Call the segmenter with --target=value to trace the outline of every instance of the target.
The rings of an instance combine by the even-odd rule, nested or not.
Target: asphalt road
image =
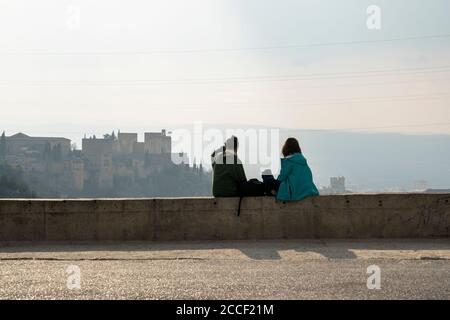
[[[450,239],[436,240],[333,241],[263,241],[228,242],[155,243],[97,244],[39,244],[0,244],[0,299],[450,299]],[[367,284],[368,277],[367,268],[373,265],[380,267],[380,289],[368,289]],[[80,277],[75,276],[78,267],[80,272]]]

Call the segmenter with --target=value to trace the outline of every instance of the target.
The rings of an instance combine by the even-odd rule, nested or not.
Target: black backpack
[[[243,196],[244,197],[253,197],[264,196],[265,194],[265,184],[262,182],[256,179],[250,179],[250,180],[240,183],[239,188],[239,193],[240,197],[239,200],[237,216],[241,215],[240,214],[241,204]]]
[[[264,183],[256,179],[250,179],[250,180],[240,183],[239,188],[239,193],[240,197],[246,197],[253,196],[251,197],[260,196],[264,196],[265,194],[265,187]]]

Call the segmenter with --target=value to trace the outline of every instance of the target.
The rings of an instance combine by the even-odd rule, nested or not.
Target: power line
[[[325,106],[337,104],[376,103],[406,101],[410,101],[426,99],[440,99],[450,97],[450,92],[440,92],[436,93],[426,94],[406,95],[384,96],[369,96],[357,98],[329,99],[290,100],[285,101],[263,102],[256,102],[252,103],[244,102],[233,102],[213,101],[209,103],[185,103],[181,104],[177,103],[165,103],[141,104],[147,108],[157,108],[180,107],[185,107],[191,110],[209,108],[213,105],[221,105],[221,108],[228,107],[257,107],[264,108],[271,107],[282,108],[286,106],[296,106],[300,107],[319,106]],[[102,106],[109,106],[111,107],[122,106],[122,104],[115,105],[109,104],[102,104]],[[78,104],[76,106],[88,106]]]
[[[225,103],[221,102],[222,107],[260,107],[262,108],[267,107],[274,108],[272,107],[280,108],[287,106],[309,107],[312,106],[325,106],[337,104],[374,103],[380,103],[406,101],[411,101],[425,99],[438,99],[450,97],[450,93],[447,92],[443,93],[428,94],[416,95],[412,95],[376,97],[364,97],[352,99],[328,99],[288,101],[257,103]],[[209,104],[159,104],[152,106],[147,107],[188,107],[193,110],[207,108],[220,103],[213,102]]]
[[[438,122],[434,123],[409,124],[399,125],[376,126],[362,127],[340,128],[332,128],[310,129],[295,129],[281,128],[281,130],[295,130],[326,131],[342,131],[365,130],[389,129],[400,128],[410,128],[417,127],[440,126],[450,126],[450,122]],[[82,135],[82,133],[77,131],[45,131],[45,134],[58,134],[62,135],[66,134],[75,135],[77,134]],[[37,132],[36,130],[32,130],[33,132]],[[95,130],[99,132],[103,130]],[[108,130],[107,128],[102,131]]]
[[[450,126],[450,122],[440,122],[436,123],[416,124],[399,125],[383,126],[366,127],[354,128],[347,128],[327,129],[317,129],[317,130],[338,131],[343,131],[364,130],[369,130],[388,129],[401,128],[418,127],[439,126]]]
[[[302,88],[323,88],[334,87],[332,88],[341,87],[356,87],[365,86],[363,87],[371,86],[388,85],[392,85],[409,84],[421,82],[438,81],[449,81],[450,79],[446,76],[447,77],[432,78],[428,78],[412,79],[400,81],[382,81],[365,83],[361,82],[355,83],[346,83],[322,85],[302,85]]]
[[[225,83],[260,82],[273,82],[288,81],[309,80],[332,79],[371,77],[406,75],[446,72],[450,72],[450,66],[439,66],[437,67],[415,68],[365,71],[332,73],[315,73],[295,75],[269,76],[241,77],[217,78],[197,78],[175,79],[139,80],[91,80],[87,80],[39,81],[33,81],[15,80],[11,81],[5,80],[0,81],[0,85],[40,85],[67,85],[72,86],[97,85],[104,86],[117,85],[121,86],[126,85],[130,85],[134,86],[141,85],[164,84],[184,84]]]
[[[259,51],[276,50],[293,49],[311,47],[339,46],[346,45],[371,44],[401,41],[423,40],[430,39],[440,39],[449,38],[450,34],[444,34],[440,35],[429,35],[406,37],[393,38],[389,39],[367,40],[345,41],[338,42],[316,43],[302,44],[286,45],[272,46],[250,47],[204,49],[190,49],[172,50],[168,49],[162,50],[125,51],[105,52],[0,52],[0,55],[48,55],[59,56],[92,55],[142,55],[165,54],[179,54],[202,53],[236,52],[243,51]]]

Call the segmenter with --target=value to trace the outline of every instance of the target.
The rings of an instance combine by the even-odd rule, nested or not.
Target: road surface
[[[54,244],[0,244],[0,299],[450,299],[450,239],[435,240],[399,240],[329,241],[325,240],[216,242],[160,243]],[[372,288],[379,282],[380,289],[368,289],[367,280],[371,275],[371,280],[369,284]],[[378,274],[367,273],[367,267],[372,273],[379,266],[380,278],[374,279]]]

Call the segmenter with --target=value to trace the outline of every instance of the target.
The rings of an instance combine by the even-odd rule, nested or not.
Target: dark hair
[[[298,140],[292,137],[291,137],[287,139],[282,149],[282,153],[284,157],[286,157],[296,153],[301,153],[301,149],[299,145]]]
[[[237,152],[238,146],[239,145],[238,138],[236,136],[232,136],[225,142],[224,147],[224,152],[226,149],[230,150],[234,150],[232,151]]]

